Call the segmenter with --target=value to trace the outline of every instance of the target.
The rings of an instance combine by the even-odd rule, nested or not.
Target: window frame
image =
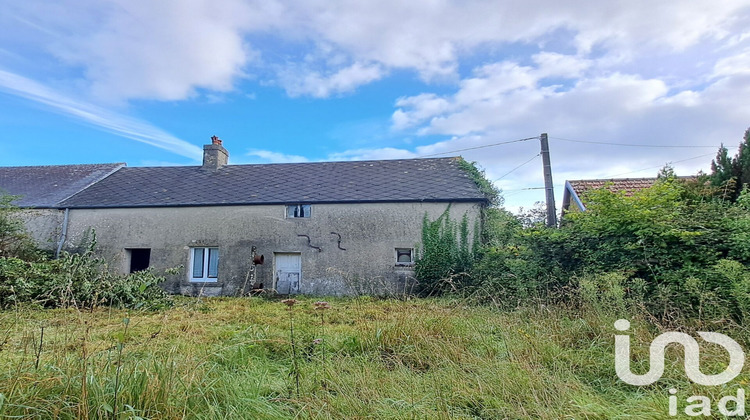
[[[188,271],[189,279],[190,282],[195,282],[214,283],[218,282],[218,271],[220,256],[219,247],[209,247],[189,247],[190,251]],[[201,277],[195,277],[196,250],[202,250],[201,263]],[[214,271],[212,270],[211,261],[211,256],[215,253],[216,258]],[[216,272],[212,275],[212,271]]]
[[[311,211],[312,207],[311,204],[305,204],[300,203],[296,204],[287,204],[284,209],[285,213],[285,218],[292,219],[306,219],[311,217]],[[296,210],[300,210],[303,215],[301,216],[294,216],[299,212]]]
[[[394,251],[395,255],[396,266],[413,266],[415,262],[414,257],[414,248],[401,247],[397,247]],[[399,261],[399,256],[404,252],[402,251],[407,251],[410,258],[410,262],[403,262]]]

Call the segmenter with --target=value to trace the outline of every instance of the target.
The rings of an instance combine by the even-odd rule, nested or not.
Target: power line
[[[718,148],[718,146],[706,146],[684,145],[660,145],[638,144],[617,143],[611,142],[600,142],[596,141],[576,140],[557,137],[550,137],[550,138],[563,141],[579,143],[591,144],[608,145],[615,146],[634,147],[657,148]]]
[[[660,168],[664,167],[664,165],[660,165],[656,166],[645,168],[638,170],[618,174],[610,176],[609,178],[613,178],[619,176],[640,172],[646,170]],[[714,155],[714,153],[708,153],[710,154],[705,154],[685,159],[671,162],[667,162],[667,164],[679,163],[709,156]]]
[[[500,177],[494,180],[493,182],[498,181],[502,179],[513,172],[527,164],[537,157],[541,155],[541,153],[540,153],[531,157],[531,158],[519,165],[514,168]]]
[[[518,191],[535,190],[544,189],[547,187],[541,186],[539,187],[533,187],[521,188],[509,189],[505,189],[501,190],[504,192],[511,191]],[[562,186],[562,184],[559,184],[555,186]]]
[[[479,149],[513,143],[526,141],[538,139],[540,137],[536,136],[532,137],[496,143],[479,146],[449,151],[437,153],[427,155],[423,155],[417,156],[421,158],[436,156],[455,153],[460,152]]]
[[[528,188],[512,189],[507,190],[503,189],[502,190],[503,197],[505,198],[523,193],[527,191],[534,190],[543,190],[547,188],[542,186],[543,187],[532,187]],[[556,187],[562,187],[562,185],[556,185]]]

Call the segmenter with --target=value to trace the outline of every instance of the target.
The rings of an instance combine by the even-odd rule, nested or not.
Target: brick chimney
[[[229,153],[222,145],[222,140],[215,136],[211,136],[212,144],[204,145],[203,165],[202,166],[204,169],[215,170],[227,165]]]

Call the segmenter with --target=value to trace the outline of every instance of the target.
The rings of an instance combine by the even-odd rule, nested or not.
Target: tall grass
[[[647,388],[623,385],[614,374],[612,322],[621,315],[559,307],[537,307],[507,311],[467,305],[462,301],[448,299],[399,301],[363,298],[330,300],[324,323],[313,299],[300,298],[294,308],[295,357],[290,354],[289,308],[277,301],[257,298],[179,300],[177,307],[159,312],[129,312],[107,308],[81,312],[69,309],[42,310],[26,307],[0,312],[0,330],[8,335],[0,339],[0,418],[115,418],[196,419],[357,418],[464,418],[468,419],[525,418],[549,419],[572,418],[665,418],[668,389],[675,386],[681,394],[730,395],[731,388],[699,389],[689,384],[681,372],[679,352],[669,351],[670,364],[663,380]],[[660,331],[656,325],[632,315],[634,354],[644,356],[646,344]],[[721,370],[722,349],[710,349],[704,358]],[[35,368],[42,325],[45,331],[38,369]],[[297,373],[300,393],[287,392]],[[746,373],[736,381],[748,381]]]

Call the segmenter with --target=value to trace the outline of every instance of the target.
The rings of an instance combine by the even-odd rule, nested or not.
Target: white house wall
[[[150,264],[160,275],[167,268],[181,267],[178,275],[167,275],[166,289],[174,293],[216,295],[234,295],[244,286],[251,264],[251,247],[255,246],[258,254],[264,254],[265,262],[256,269],[256,287],[272,288],[274,280],[274,253],[300,253],[302,267],[300,293],[327,295],[399,291],[411,284],[413,269],[396,265],[395,248],[415,248],[420,241],[423,216],[427,213],[432,221],[448,208],[448,203],[360,203],[356,204],[312,204],[310,218],[286,218],[284,205],[273,205],[108,209],[70,209],[66,249],[73,250],[81,244],[92,230],[96,232],[97,249],[109,261],[110,269],[122,272],[128,271],[127,248],[151,248]],[[188,280],[190,247],[218,247],[220,253],[217,283],[192,283]],[[474,203],[453,203],[450,208],[451,218],[458,220],[467,213],[472,227],[479,216],[479,206]],[[308,235],[312,246],[319,247],[321,251],[309,246],[306,238],[297,235]],[[330,232],[341,234],[340,250],[337,235]]]

